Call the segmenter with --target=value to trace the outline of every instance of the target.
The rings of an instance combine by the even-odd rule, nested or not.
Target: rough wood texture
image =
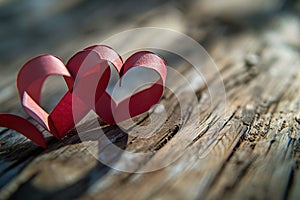
[[[44,41],[27,51],[26,46],[35,39],[29,29],[22,36],[0,34],[14,39],[20,37],[14,44],[2,44],[0,51],[7,54],[1,53],[0,103],[2,112],[13,112],[24,116],[21,110],[14,86],[15,72],[23,62],[37,53],[43,53],[47,47],[49,53],[68,57],[80,48],[99,41],[99,34],[103,38],[110,34],[130,27],[149,26],[169,27],[190,35],[205,47],[218,66],[226,89],[227,101],[225,118],[220,118],[210,107],[209,95],[205,83],[199,83],[195,88],[200,105],[191,104],[185,109],[182,115],[175,96],[167,89],[161,101],[168,115],[168,121],[159,128],[154,136],[147,140],[132,136],[138,131],[138,127],[131,127],[128,135],[115,126],[104,128],[108,138],[122,148],[134,152],[153,152],[151,159],[169,151],[171,144],[180,146],[180,136],[182,132],[190,133],[194,137],[192,143],[184,151],[183,155],[169,166],[157,171],[148,173],[127,173],[114,170],[98,162],[86,149],[86,144],[98,147],[94,140],[82,142],[75,132],[70,133],[64,140],[58,141],[50,136],[47,139],[49,148],[45,150],[39,148],[17,133],[6,129],[1,129],[0,145],[0,199],[44,199],[174,199],[300,199],[300,87],[300,26],[299,17],[293,12],[299,8],[299,3],[293,1],[261,11],[254,4],[250,13],[235,12],[233,20],[230,6],[210,4],[208,0],[191,4],[179,2],[156,2],[146,3],[129,13],[120,8],[115,9],[113,3],[106,3],[101,8],[98,0],[90,3],[82,1],[66,1],[66,4],[48,9],[48,15],[43,12],[45,18],[34,18],[33,12],[31,18],[23,19],[39,28],[40,34],[37,40]],[[170,66],[174,65],[179,72],[193,78],[189,64],[181,60],[172,60],[173,56],[165,56]],[[45,106],[51,108],[64,89],[54,85],[46,95]],[[56,20],[55,17],[66,20],[55,25],[57,30],[50,29],[42,25]],[[172,77],[167,77],[176,90],[184,90],[185,86]],[[150,123],[146,115],[135,118],[142,126]],[[11,6],[18,3],[6,3],[1,7],[17,11]],[[202,109],[200,115],[194,112],[196,105]],[[16,53],[12,49],[17,42],[20,46]],[[25,29],[15,22],[13,29]],[[88,122],[82,125],[88,129],[94,126]],[[77,18],[83,29],[77,30]],[[206,80],[214,82],[214,74]],[[119,2],[127,8],[133,5]],[[11,16],[10,21],[16,21],[17,16]],[[160,120],[160,114],[155,114],[155,120]],[[144,160],[140,166],[147,165],[148,160]],[[201,119],[199,124],[192,123],[196,119]],[[100,20],[107,15],[112,15],[106,20]],[[1,27],[10,27],[3,21]],[[67,22],[76,16],[74,23]],[[238,6],[237,1],[227,1]],[[185,96],[186,101],[190,100],[190,96]],[[89,20],[81,20],[85,15]],[[14,67],[6,68],[3,64]],[[99,146],[99,150],[106,147]]]

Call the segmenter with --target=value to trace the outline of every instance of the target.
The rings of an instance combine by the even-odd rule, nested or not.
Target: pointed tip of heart
[[[37,144],[39,146],[43,148],[43,149],[47,149],[48,147],[46,143],[44,141],[43,143]]]

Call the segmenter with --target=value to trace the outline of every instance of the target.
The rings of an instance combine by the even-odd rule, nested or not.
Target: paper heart
[[[93,108],[102,120],[109,124],[114,124],[138,115],[149,110],[152,106],[158,102],[163,92],[166,76],[166,66],[164,61],[160,57],[153,53],[148,51],[141,51],[134,54],[127,59],[124,64],[120,56],[110,47],[103,45],[96,45],[87,48],[75,54],[68,62],[66,66],[62,63],[60,59],[51,55],[42,55],[34,58],[27,62],[21,69],[17,78],[17,86],[23,107],[27,113],[57,138],[61,139],[75,126],[74,115],[78,120],[83,117]],[[125,99],[117,104],[106,90],[110,76],[110,69],[108,63],[112,64],[118,72],[121,79],[128,70],[134,67],[140,67],[152,69],[157,72],[160,78],[149,87],[142,90]],[[40,105],[41,92],[43,84],[48,76],[59,75],[63,76],[69,89],[52,111],[48,114]],[[45,141],[41,133],[28,121],[20,117],[9,114],[0,114],[0,126],[11,128],[21,133],[40,146],[45,147]]]
[[[145,51],[141,51],[136,53],[131,56],[126,60],[121,68],[117,67],[119,74],[121,80],[123,77],[130,69],[138,67],[148,68],[158,73],[159,79],[150,86],[135,93],[118,103],[116,103],[109,93],[106,91],[96,103],[96,113],[106,122],[110,124],[117,123],[136,116],[149,110],[152,106],[158,102],[163,93],[165,83],[166,75],[166,68],[160,66],[165,66],[164,61],[160,57],[155,54],[151,52]],[[106,106],[104,107],[101,105],[111,105],[110,107]]]
[[[112,64],[117,71],[121,79],[130,69],[138,67],[141,68],[146,68],[156,71],[160,78],[149,87],[135,93],[134,94],[118,103],[116,102],[106,90],[103,95],[97,95],[95,105],[95,111],[100,117],[104,121],[109,124],[114,124],[136,116],[149,110],[152,106],[158,102],[160,98],[163,93],[165,83],[166,75],[166,66],[164,60],[154,53],[149,51],[141,51],[137,52],[129,57],[124,63],[121,58],[116,52],[108,51],[106,46],[99,45],[97,46],[92,46],[87,48],[82,52],[80,52],[76,55],[82,54],[85,56],[80,56],[75,58],[71,58],[71,62],[75,59],[74,63],[82,63],[82,60],[78,61],[78,58],[82,59],[87,57],[90,52],[97,52],[97,53],[101,59],[108,61]],[[76,77],[78,70],[74,70],[73,73]],[[93,97],[89,95],[88,99],[92,99]],[[78,69],[78,66],[74,65],[77,66],[72,68]],[[89,93],[94,95],[94,92]],[[69,66],[70,62],[66,65]]]
[[[23,66],[18,75],[17,80],[17,86],[23,107],[28,114],[42,125],[46,129],[56,137],[60,139],[64,137],[68,131],[75,126],[73,118],[73,109],[72,104],[75,98],[78,109],[75,109],[82,118],[87,113],[89,109],[88,105],[77,96],[72,93],[74,80],[65,65],[58,58],[51,55],[42,55],[32,59]],[[43,84],[47,77],[51,76],[54,75],[62,75],[64,78],[69,89],[54,108],[49,115],[40,105],[40,98]],[[94,68],[91,68],[90,71],[93,70],[93,75],[103,74],[107,68],[97,68],[97,63],[93,63]],[[86,75],[81,77],[82,80],[86,80],[90,79],[91,75]],[[109,82],[104,80],[107,76],[103,76],[102,82],[106,84]],[[104,87],[102,91],[104,91]]]

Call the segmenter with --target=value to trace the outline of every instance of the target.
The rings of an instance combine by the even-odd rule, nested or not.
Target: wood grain
[[[191,5],[176,1],[172,2],[148,3],[144,5],[142,11],[125,15],[121,9],[116,9],[109,20],[96,30],[95,19],[99,19],[114,8],[114,4],[108,3],[98,12],[94,11],[99,4],[94,0],[90,5],[84,1],[70,1],[60,9],[53,9],[49,13],[65,13],[64,19],[69,19],[76,15],[75,11],[82,7],[80,16],[90,13],[91,20],[85,23],[82,30],[66,36],[61,32],[57,33],[61,38],[54,37],[27,52],[19,51],[20,57],[13,62],[10,54],[6,59],[2,58],[1,64],[6,63],[13,68],[1,68],[0,95],[1,112],[11,112],[26,116],[22,110],[13,84],[16,71],[22,62],[46,47],[52,52],[65,58],[72,55],[76,50],[105,38],[109,34],[123,30],[130,27],[149,26],[171,27],[192,37],[204,46],[217,65],[222,78],[226,92],[226,113],[223,117],[211,106],[210,95],[205,82],[200,82],[195,86],[196,104],[190,93],[186,91],[186,83],[180,81],[171,75],[168,78],[169,84],[180,94],[185,104],[180,106],[179,101],[173,93],[167,88],[160,102],[167,114],[167,121],[159,126],[156,125],[164,116],[152,109],[150,115],[144,114],[135,118],[138,126],[127,126],[125,131],[115,126],[107,126],[103,124],[99,127],[97,123],[88,120],[81,125],[90,135],[84,141],[74,130],[60,142],[44,131],[49,149],[43,150],[16,132],[2,128],[0,136],[0,199],[71,199],[75,198],[80,199],[300,199],[300,173],[299,169],[300,153],[300,55],[300,45],[297,34],[300,30],[299,17],[291,12],[276,12],[254,24],[252,17],[244,16],[242,23],[223,16],[221,12],[204,14],[215,8],[211,4],[201,15],[197,13],[199,4]],[[150,157],[140,160],[135,170],[147,169],[150,163],[158,164],[179,154],[179,158],[166,167],[156,171],[145,173],[131,173],[115,170],[105,165],[92,156],[87,147],[94,148],[101,152],[111,144],[101,144],[102,138],[92,137],[96,127],[103,128],[106,137],[120,148],[130,152],[151,153]],[[169,64],[190,80],[194,79],[193,67],[182,59],[170,54],[162,53]],[[65,90],[58,81],[56,86],[49,86],[44,98],[44,106],[49,110]],[[77,27],[66,22],[66,27],[58,24],[60,30],[74,31]],[[152,131],[150,138],[137,137],[144,131],[143,126]],[[108,157],[119,165],[126,165],[118,155]],[[185,147],[181,146],[186,135],[190,135],[191,143]],[[216,75],[212,73],[206,80],[208,84],[216,81]],[[221,103],[222,95],[212,100]],[[42,18],[34,22],[41,26]],[[229,8],[223,8],[226,16]],[[121,17],[123,22],[118,22]],[[9,4],[3,4],[9,8]]]

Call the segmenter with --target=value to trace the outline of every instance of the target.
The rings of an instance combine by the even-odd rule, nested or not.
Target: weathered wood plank
[[[144,25],[156,26],[169,24],[181,31],[191,35],[206,47],[219,68],[226,89],[227,101],[225,118],[221,117],[210,105],[209,93],[204,82],[199,82],[195,89],[199,102],[194,103],[189,92],[185,93],[186,85],[175,77],[169,76],[168,80],[177,92],[182,92],[186,106],[181,108],[176,97],[170,90],[166,90],[161,102],[167,114],[168,121],[156,127],[156,123],[151,123],[149,115],[138,116],[134,119],[140,126],[127,127],[128,135],[116,126],[101,125],[107,137],[123,150],[134,152],[150,152],[153,156],[141,160],[136,170],[146,168],[150,162],[158,163],[182,152],[178,159],[168,166],[157,171],[146,173],[132,173],[117,171],[99,162],[92,156],[87,147],[102,151],[111,144],[101,143],[103,137],[93,137],[98,123],[87,121],[81,125],[86,129],[87,141],[83,141],[74,131],[60,142],[48,135],[47,141],[49,148],[44,150],[35,146],[25,138],[10,130],[2,129],[0,137],[0,189],[0,199],[30,198],[67,199],[75,198],[84,199],[245,199],[299,199],[300,126],[300,97],[299,44],[289,32],[297,33],[300,29],[300,24],[297,16],[279,13],[275,18],[269,18],[258,28],[232,20],[233,24],[227,23],[231,16],[228,12],[207,14],[211,8],[207,6],[201,15],[208,17],[199,19],[196,12],[200,7],[184,5],[183,10],[192,12],[186,16],[175,8],[180,4],[166,3],[162,8],[147,4],[144,8],[145,13],[134,13],[130,17],[142,16],[134,20],[127,16],[124,22],[129,27]],[[80,47],[98,40],[98,34],[122,30],[124,25],[117,23],[123,11],[117,9],[111,20],[103,24],[108,30],[95,30],[87,34],[88,38],[80,40],[83,33],[74,33],[64,43],[49,45],[52,41],[61,42],[55,38],[43,44],[64,57]],[[1,111],[18,113],[24,116],[18,103],[18,98],[12,82],[15,68],[8,70],[9,77],[0,81],[0,99]],[[189,63],[166,54],[165,59],[190,80],[194,78],[192,68]],[[65,90],[58,81],[45,96],[44,104],[49,110]],[[143,127],[151,128],[155,134],[149,138],[136,137],[143,132]],[[189,134],[194,141],[184,149],[180,148],[185,134]],[[162,116],[159,111],[151,110],[152,122],[162,121]],[[108,155],[111,160],[115,160],[120,165],[127,165],[116,155]],[[213,20],[214,15],[220,18],[224,15],[229,16],[224,23]],[[35,50],[23,54],[19,62],[42,47],[38,46]],[[93,10],[97,1],[85,5],[87,10]],[[65,8],[75,7],[82,1],[75,1]],[[103,13],[92,15],[93,19],[106,15],[108,11]],[[215,74],[211,74],[206,81],[215,82]],[[96,25],[86,24],[85,32]],[[78,38],[78,44],[65,45]],[[66,14],[66,20],[75,15],[71,12]],[[114,4],[109,3],[107,9],[111,10]],[[217,102],[222,100],[220,96],[213,100]],[[200,107],[201,113],[196,112],[196,107]],[[288,18],[290,25],[284,25]],[[152,6],[156,9],[148,11]],[[208,1],[202,1],[206,6]],[[75,28],[71,26],[70,33]]]

